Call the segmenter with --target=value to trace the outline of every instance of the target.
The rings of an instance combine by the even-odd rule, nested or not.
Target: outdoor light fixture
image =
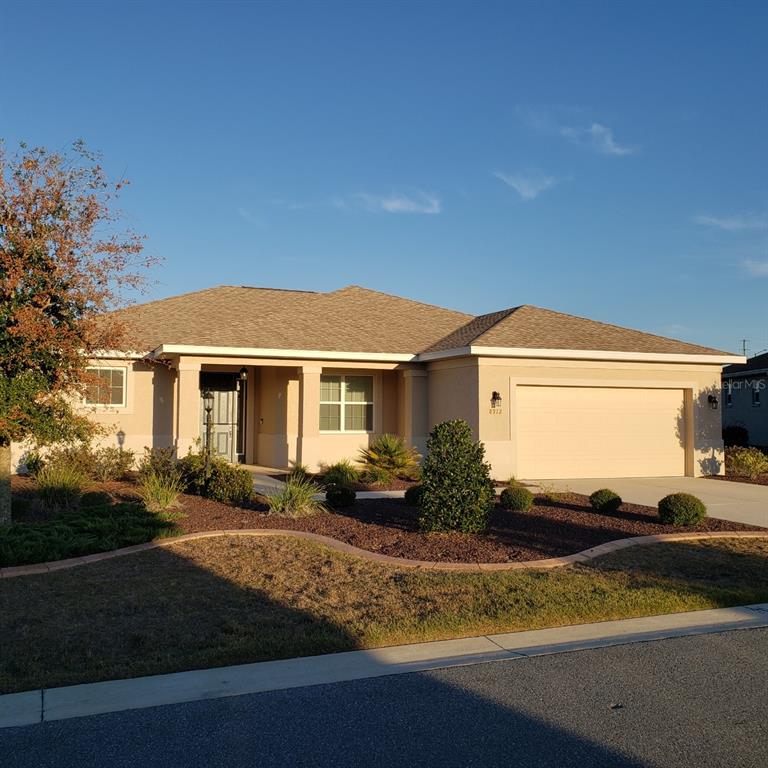
[[[204,390],[202,393],[202,397],[204,405],[205,410],[209,413],[213,408],[214,398],[213,393],[209,390]]]
[[[248,378],[248,370],[246,367],[242,367],[239,372],[239,380],[242,382],[246,382]]]
[[[502,400],[501,394],[497,391],[493,391],[491,398],[491,407],[494,408],[500,407]]]
[[[212,391],[206,389],[202,393],[202,397],[205,413],[205,441],[204,445],[205,467],[206,478],[210,475],[212,463],[212,439],[213,427],[212,412],[214,404],[214,396]]]
[[[717,410],[718,408],[718,398],[714,395],[709,394],[708,398],[708,402],[712,410]]]

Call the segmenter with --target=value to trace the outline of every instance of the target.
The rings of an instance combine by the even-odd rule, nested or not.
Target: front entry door
[[[237,410],[237,391],[213,391],[212,432],[212,454],[232,461],[236,461]]]
[[[239,397],[239,384],[235,376],[229,374],[203,373],[201,377],[201,442],[205,450],[207,442],[206,415],[202,395],[202,391],[209,390],[213,396],[213,406],[211,414],[211,440],[212,454],[232,462],[237,462],[238,456],[239,415],[240,410]]]

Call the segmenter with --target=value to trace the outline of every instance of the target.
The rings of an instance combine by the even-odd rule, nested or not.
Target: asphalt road
[[[311,766],[356,767],[507,766],[544,768],[646,766],[693,768],[768,766],[768,628],[662,641],[305,688],[90,717],[0,731],[0,765],[4,768],[89,767],[134,768]]]

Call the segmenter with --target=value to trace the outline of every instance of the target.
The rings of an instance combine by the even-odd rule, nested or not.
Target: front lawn
[[[583,565],[548,571],[458,573],[395,569],[337,553],[316,544],[287,539],[213,539],[176,543],[170,547],[40,576],[0,579],[0,693],[13,691],[419,641],[768,601],[768,537],[748,540],[726,539],[631,548]]]

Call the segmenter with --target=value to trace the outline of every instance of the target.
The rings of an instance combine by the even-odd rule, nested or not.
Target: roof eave
[[[700,353],[656,353],[624,351],[585,350],[563,349],[507,347],[493,347],[470,345],[470,346],[441,351],[433,351],[420,354],[416,359],[423,362],[461,356],[497,357],[551,359],[594,360],[622,362],[653,362],[725,365],[745,362],[745,357],[723,353],[704,354]]]
[[[231,357],[243,357],[281,359],[303,359],[341,361],[401,362],[413,362],[416,356],[412,353],[396,353],[362,352],[327,350],[262,348],[218,346],[171,344],[164,344],[152,351],[151,356],[156,357],[167,355],[175,355]]]

